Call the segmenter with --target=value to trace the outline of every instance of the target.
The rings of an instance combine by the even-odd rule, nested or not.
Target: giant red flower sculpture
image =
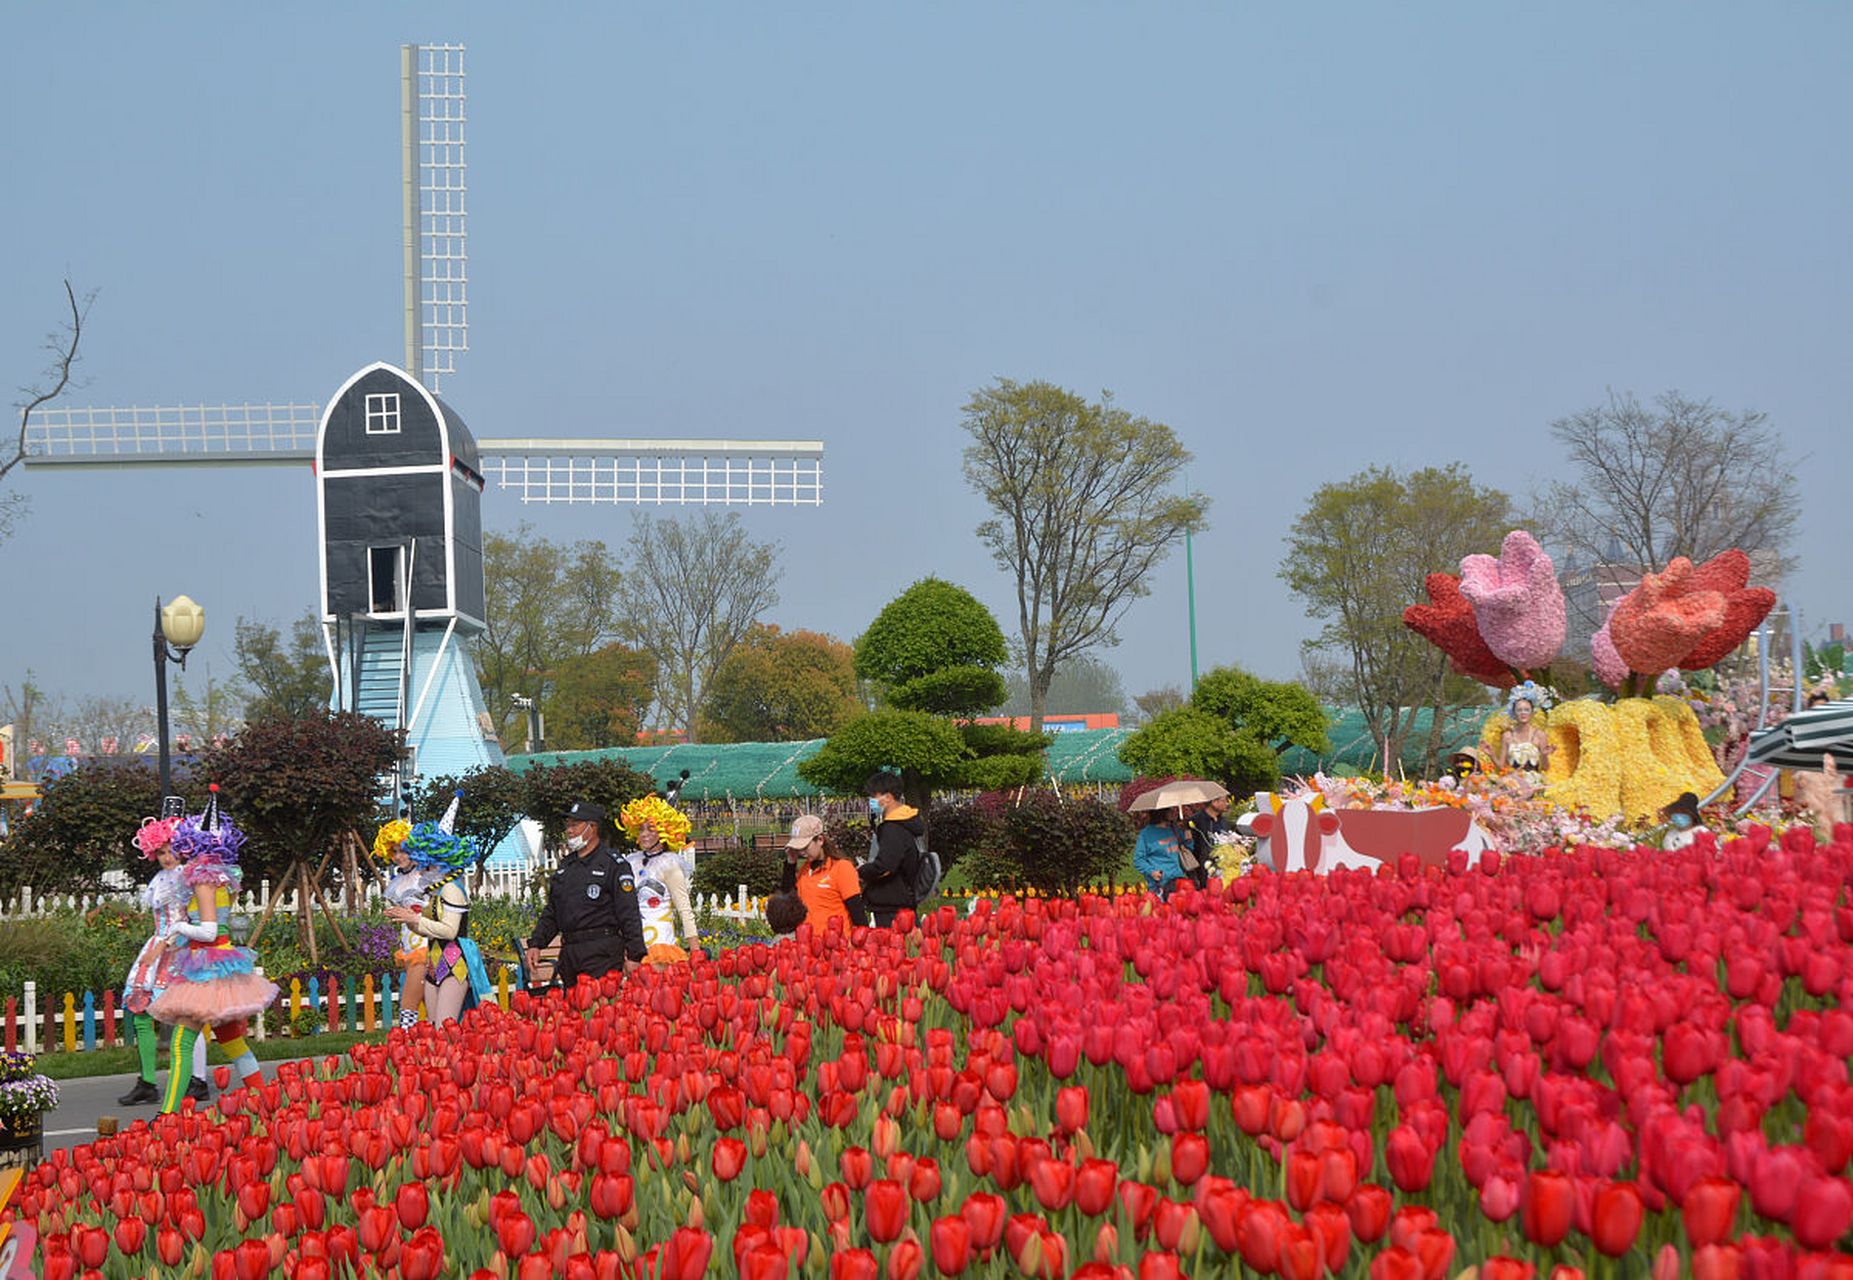
[[[1547,668],[1563,646],[1567,628],[1566,604],[1550,557],[1530,533],[1514,529],[1503,538],[1500,556],[1471,555],[1462,559],[1460,590],[1472,606],[1480,634],[1494,655],[1503,663],[1522,672]]]
[[[1663,573],[1646,573],[1637,587],[1617,602],[1609,619],[1610,636],[1616,650],[1631,671],[1652,676],[1676,666],[1726,620],[1726,599],[1721,591],[1696,583],[1694,567],[1687,557],[1676,557]]]
[[[1734,547],[1712,558],[1693,570],[1693,581],[1701,590],[1715,590],[1724,597],[1725,609],[1723,621],[1703,637],[1678,664],[1684,670],[1707,670],[1739,647],[1768,614],[1776,602],[1775,592],[1767,588],[1747,586],[1751,567],[1748,554]]]
[[[1402,614],[1405,625],[1441,649],[1460,674],[1496,687],[1507,688],[1517,683],[1516,675],[1491,649],[1481,634],[1472,606],[1462,593],[1460,580],[1446,573],[1430,573],[1424,581],[1432,604],[1407,606]]]

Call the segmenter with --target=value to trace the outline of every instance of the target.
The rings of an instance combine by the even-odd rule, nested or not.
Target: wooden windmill
[[[469,641],[485,628],[480,501],[486,488],[508,493],[525,504],[816,506],[822,504],[822,442],[814,440],[475,438],[455,409],[439,397],[440,384],[468,348],[468,262],[466,234],[464,47],[411,45],[401,49],[405,355],[403,368],[379,361],[353,373],[326,402],[40,410],[28,436],[28,468],[72,468],[313,463],[320,535],[321,619],[338,709],[358,710],[404,731],[408,750],[395,788],[403,796],[418,773],[455,773],[503,759],[469,653]]]

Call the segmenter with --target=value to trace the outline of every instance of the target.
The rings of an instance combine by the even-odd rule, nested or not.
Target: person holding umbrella
[[[1172,810],[1153,810],[1146,814],[1146,825],[1140,829],[1134,853],[1134,868],[1152,892],[1161,899],[1166,899],[1175,883],[1191,880],[1182,865],[1182,856],[1191,838],[1183,807]]]
[[[1226,799],[1229,793],[1218,784],[1197,780],[1177,780],[1141,794],[1128,806],[1130,812],[1151,814],[1146,826],[1141,829],[1134,853],[1134,867],[1154,893],[1164,899],[1178,880],[1196,881],[1186,860],[1195,866],[1194,835],[1186,810]]]

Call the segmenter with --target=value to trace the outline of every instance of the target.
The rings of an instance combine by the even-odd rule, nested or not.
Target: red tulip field
[[[471,1014],[448,1035],[422,1028],[223,1099],[219,1110],[166,1117],[53,1159],[28,1176],[7,1213],[38,1225],[45,1276],[331,1276],[694,1277],[1249,1276],[1504,1280],[1532,1276],[1852,1277],[1853,1017],[1853,826],[1825,846],[1804,828],[1700,843],[1680,854],[1588,848],[1484,859],[1479,866],[1281,876],[1259,871],[1207,894],[986,902],[970,915],[942,907],[905,931],[799,938]]]

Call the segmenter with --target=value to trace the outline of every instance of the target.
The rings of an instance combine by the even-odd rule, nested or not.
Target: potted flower
[[[0,1052],[0,1166],[12,1164],[20,1158],[18,1153],[31,1152],[30,1160],[36,1160],[42,1145],[43,1115],[58,1105],[57,1085],[49,1078],[37,1072],[34,1056],[24,1053]]]

